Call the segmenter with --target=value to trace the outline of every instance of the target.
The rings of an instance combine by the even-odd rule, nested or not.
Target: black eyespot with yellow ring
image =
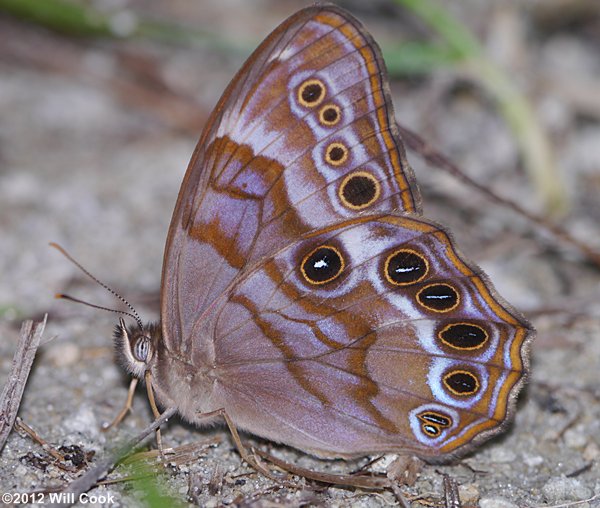
[[[429,269],[429,264],[426,258],[422,254],[412,249],[402,248],[396,250],[387,256],[384,265],[384,275],[387,281],[392,284],[398,286],[404,286],[420,282],[427,276]]]
[[[430,311],[438,313],[443,313],[451,311],[457,308],[460,303],[460,296],[458,292],[454,287],[447,283],[434,283],[424,287],[417,293],[416,298],[419,304]]]
[[[353,210],[361,210],[367,208],[377,200],[381,192],[381,187],[379,182],[371,173],[364,171],[357,171],[345,177],[340,186],[338,194],[343,205]]]
[[[335,166],[339,166],[343,164],[348,158],[348,149],[343,143],[337,142],[333,142],[328,145],[325,151],[325,161],[330,165]]]
[[[341,110],[337,105],[333,104],[327,104],[323,106],[319,112],[319,120],[322,125],[329,126],[333,126],[337,124],[340,120],[341,116]]]
[[[443,384],[451,393],[457,396],[470,396],[475,394],[479,391],[480,385],[478,378],[472,373],[466,370],[457,370],[446,373],[443,377]]]
[[[473,323],[462,322],[448,324],[437,332],[437,336],[440,341],[446,345],[454,349],[466,351],[480,349],[488,341],[489,335],[487,331],[480,326]]]
[[[310,79],[303,82],[298,89],[298,102],[303,106],[312,108],[317,106],[324,100],[326,93],[326,88],[323,82],[318,79]]]
[[[325,284],[334,280],[342,273],[345,267],[345,262],[341,253],[335,246],[328,245],[318,247],[305,256],[300,266],[302,275],[307,282],[313,285],[320,285]]]
[[[417,415],[417,417],[421,423],[421,428],[424,433],[431,438],[435,438],[440,435],[442,430],[452,426],[452,419],[448,416],[435,411],[426,411]]]

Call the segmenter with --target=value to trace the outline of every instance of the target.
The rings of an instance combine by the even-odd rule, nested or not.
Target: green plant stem
[[[440,36],[449,49],[447,54],[456,56],[456,63],[474,82],[478,83],[495,99],[506,122],[517,140],[527,172],[547,212],[556,215],[563,213],[567,207],[567,200],[564,186],[548,139],[525,96],[516,88],[505,72],[486,58],[483,48],[469,30],[439,4],[432,0],[395,0],[396,3],[408,9],[421,19]]]
[[[77,4],[64,0],[0,0],[0,11],[22,20],[34,23],[69,35],[88,36],[114,36],[110,26],[110,19],[103,14],[89,7],[85,8]]]
[[[505,120],[515,136],[523,158],[524,165],[535,188],[542,199],[546,211],[554,215],[564,214],[568,206],[563,182],[555,162],[553,153],[547,136],[537,119],[528,100],[519,92],[505,73],[487,60],[474,59],[465,62],[465,70],[486,89],[495,99]]]
[[[224,53],[245,56],[252,45],[239,43],[234,43],[229,39],[220,35],[204,31],[194,30],[179,24],[153,20],[140,17],[133,13],[132,25],[130,30],[125,33],[118,33],[115,23],[116,15],[124,12],[123,10],[109,13],[102,12],[89,5],[84,5],[68,0],[0,0],[0,13],[5,13],[20,20],[35,24],[66,35],[82,37],[136,38],[153,40],[170,44],[206,46]]]

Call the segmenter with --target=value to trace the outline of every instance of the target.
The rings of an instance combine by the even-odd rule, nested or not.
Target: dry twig
[[[25,321],[21,328],[20,335],[20,339],[17,350],[13,358],[12,368],[0,399],[0,451],[2,450],[11,431],[15,422],[25,387],[47,320],[47,315],[45,315],[43,321],[35,323],[31,320]]]
[[[524,218],[548,231],[556,238],[573,246],[579,250],[581,254],[596,266],[600,268],[600,253],[586,243],[575,238],[566,230],[544,218],[527,210],[517,203],[495,193],[486,186],[476,181],[464,173],[453,163],[449,159],[439,152],[416,133],[397,123],[402,138],[408,147],[416,152],[427,162],[451,174],[471,187],[476,189],[491,200],[514,211]]]

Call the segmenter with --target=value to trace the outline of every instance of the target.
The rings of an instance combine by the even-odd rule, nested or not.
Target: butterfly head
[[[123,319],[120,319],[115,329],[114,335],[114,339],[117,355],[124,368],[132,375],[138,378],[143,378],[146,371],[150,369],[154,363],[156,358],[156,347],[161,334],[161,328],[159,323],[153,323],[144,325],[138,324],[132,325],[128,327]]]

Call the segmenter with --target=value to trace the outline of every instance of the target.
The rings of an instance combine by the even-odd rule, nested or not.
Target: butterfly
[[[162,275],[160,324],[116,327],[117,350],[127,370],[136,377],[150,376],[153,392],[162,406],[175,407],[184,420],[202,425],[204,414],[223,409],[237,428],[321,457],[350,457],[381,452],[413,453],[423,457],[442,457],[465,451],[504,428],[514,410],[515,400],[528,372],[528,348],[534,330],[524,317],[498,295],[483,272],[459,254],[448,231],[422,216],[420,194],[396,126],[385,66],[380,49],[361,23],[344,9],[331,5],[318,5],[298,11],[273,31],[260,45],[230,83],[207,122],[182,183],[167,237]]]

